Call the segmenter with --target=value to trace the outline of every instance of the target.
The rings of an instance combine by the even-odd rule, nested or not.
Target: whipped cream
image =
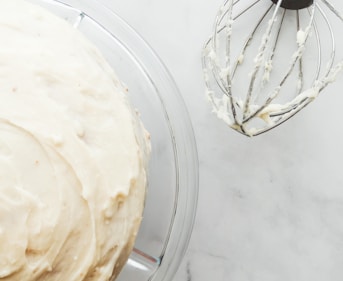
[[[0,36],[3,40],[0,46],[0,247],[0,280],[22,281],[83,280],[92,281],[109,280],[112,275],[116,276],[126,261],[131,250],[141,221],[147,180],[147,161],[150,148],[149,137],[136,114],[130,107],[125,89],[99,51],[76,30],[67,23],[39,7],[20,0],[1,1],[0,18]]]
[[[255,136],[268,131],[286,121],[315,99],[324,88],[335,81],[337,77],[343,70],[343,59],[335,57],[335,43],[331,35],[331,50],[323,54],[323,59],[319,51],[317,64],[314,68],[311,64],[311,52],[320,50],[319,42],[320,32],[315,27],[315,17],[317,6],[313,5],[309,8],[308,15],[303,17],[307,20],[298,22],[295,14],[289,14],[289,23],[292,21],[297,23],[297,30],[295,38],[290,37],[292,33],[283,30],[288,27],[285,20],[288,13],[279,10],[280,2],[270,12],[272,18],[268,19],[269,11],[256,23],[247,39],[240,43],[239,29],[246,27],[242,25],[237,29],[238,37],[232,37],[234,26],[239,26],[238,18],[254,6],[248,6],[242,13],[243,7],[238,8],[234,14],[233,10],[235,5],[231,0],[225,2],[218,13],[215,24],[214,33],[205,44],[202,57],[202,63],[207,97],[212,106],[213,112],[231,128],[247,136]],[[287,46],[288,41],[297,43],[292,53],[283,53],[279,46]],[[342,15],[328,1],[322,0],[328,9],[336,15],[339,20],[343,21]],[[233,46],[237,47],[239,52],[238,58],[231,63],[232,58],[235,53],[230,51]],[[315,37],[314,49],[309,41],[313,32]],[[326,17],[326,27],[330,30],[329,21]],[[307,50],[310,56],[303,56]],[[250,58],[250,64],[246,58]],[[321,18],[326,16],[322,13]],[[286,37],[282,39],[284,33]]]

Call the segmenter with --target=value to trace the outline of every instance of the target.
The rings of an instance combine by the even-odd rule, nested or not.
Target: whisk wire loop
[[[213,34],[205,44],[202,59],[205,81],[209,99],[218,117],[226,122],[230,127],[247,136],[254,136],[268,131],[283,123],[302,109],[313,100],[329,83],[333,82],[338,73],[343,69],[343,61],[336,62],[336,45],[333,28],[326,13],[319,2],[335,15],[342,23],[343,17],[327,0],[313,0],[313,4],[307,9],[292,11],[281,7],[284,0],[276,0],[269,4],[267,0],[256,0],[249,2],[237,0],[226,0],[217,14],[213,30]],[[233,34],[239,23],[244,26],[243,18],[253,10],[258,8],[264,11],[259,15],[254,13],[257,22],[241,45],[237,47],[235,40],[240,37]],[[323,52],[321,38],[323,24],[328,34],[331,46],[326,63],[326,69],[322,71],[323,65]],[[291,40],[295,41],[293,51],[288,51],[288,60],[282,55],[278,54],[282,48],[284,43],[291,45]],[[294,36],[292,40],[282,38],[291,33],[292,21],[295,28]],[[245,61],[250,57],[253,62],[249,64]]]

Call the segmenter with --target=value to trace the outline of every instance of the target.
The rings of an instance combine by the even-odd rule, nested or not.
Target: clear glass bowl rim
[[[199,169],[197,148],[193,129],[187,109],[177,86],[166,66],[147,42],[124,20],[120,16],[97,0],[88,1],[70,0],[53,0],[81,11],[89,17],[93,19],[112,35],[121,41],[130,51],[133,56],[144,70],[149,77],[156,88],[161,102],[167,115],[166,118],[169,122],[170,131],[172,136],[176,163],[178,200],[172,224],[172,227],[169,238],[158,268],[150,280],[155,281],[170,281],[174,276],[182,260],[187,249],[193,228],[197,206],[199,179]],[[115,32],[113,26],[116,26]]]

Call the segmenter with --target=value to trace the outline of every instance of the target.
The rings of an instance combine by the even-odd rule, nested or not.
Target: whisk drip
[[[284,122],[293,116],[316,98],[319,93],[329,84],[334,81],[337,75],[343,68],[343,60],[337,58],[337,51],[343,48],[336,48],[334,33],[328,14],[333,14],[338,23],[342,25],[343,17],[327,0],[300,1],[272,0],[277,5],[266,0],[226,0],[216,18],[212,37],[206,42],[203,53],[203,68],[208,97],[217,116],[232,128],[241,133],[248,136],[255,136],[268,131]],[[311,5],[307,8],[294,10],[281,8],[283,2],[291,6],[291,2]],[[258,22],[254,25],[249,24],[254,20]]]
[[[281,5],[282,8],[294,10],[298,10],[309,7],[310,6],[313,4],[313,0],[282,0]],[[278,0],[271,0],[276,4],[277,4]]]

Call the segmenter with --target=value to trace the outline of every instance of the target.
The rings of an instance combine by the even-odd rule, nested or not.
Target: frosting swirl
[[[5,39],[0,46],[0,247],[0,280],[36,281],[41,280],[83,280],[92,281],[109,280],[112,274],[116,275],[125,262],[131,250],[141,219],[144,202],[146,179],[146,163],[150,148],[147,134],[137,116],[130,108],[125,90],[99,51],[78,32],[65,22],[39,7],[20,0],[2,1],[0,12],[0,36]]]

